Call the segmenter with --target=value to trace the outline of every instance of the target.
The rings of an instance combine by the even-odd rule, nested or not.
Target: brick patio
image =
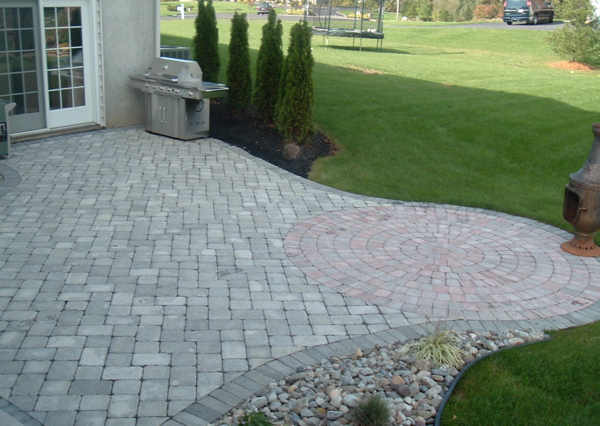
[[[14,145],[13,156],[0,164],[17,172],[21,180],[12,177],[14,186],[0,192],[0,411],[9,422],[52,425],[93,424],[205,424],[277,376],[327,353],[425,333],[430,320],[451,320],[455,327],[490,328],[516,327],[558,328],[600,319],[598,260],[574,258],[561,252],[558,245],[570,234],[535,221],[476,209],[412,203],[398,203],[339,192],[289,174],[213,139],[186,143],[148,134],[137,128],[94,132]]]

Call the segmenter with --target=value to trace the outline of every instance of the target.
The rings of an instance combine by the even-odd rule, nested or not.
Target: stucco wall
[[[156,54],[157,34],[156,9],[157,0],[105,0],[101,3],[103,10],[104,60],[105,114],[107,127],[121,127],[143,122],[144,107],[142,94],[128,87],[129,75],[145,71]]]

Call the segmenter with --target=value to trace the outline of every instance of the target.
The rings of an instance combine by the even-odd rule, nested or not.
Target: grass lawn
[[[559,60],[546,43],[547,31],[499,30],[475,28],[435,28],[423,26],[416,28],[387,27],[383,51],[374,51],[375,41],[366,40],[362,51],[351,49],[351,39],[331,38],[327,48],[321,36],[313,38],[316,125],[334,139],[340,148],[338,155],[318,160],[310,176],[315,181],[348,191],[395,199],[429,201],[482,207],[534,218],[555,225],[568,228],[561,215],[563,191],[569,173],[576,171],[586,159],[592,141],[591,124],[599,119],[600,105],[597,88],[600,81],[600,72],[573,72],[549,67],[547,63]],[[189,44],[193,33],[192,21],[162,22],[163,43],[173,45]],[[227,19],[219,22],[221,49],[221,80],[225,75],[230,24]],[[252,20],[249,37],[253,60],[259,47],[262,21]],[[287,47],[291,22],[286,21],[284,43]]]
[[[600,322],[578,328],[552,332],[553,340],[521,348],[508,350],[493,356],[477,364],[467,372],[455,390],[443,414],[442,425],[527,425],[597,425],[600,418],[600,333]]]

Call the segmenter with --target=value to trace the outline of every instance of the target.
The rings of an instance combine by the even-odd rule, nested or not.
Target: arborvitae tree
[[[240,15],[236,12],[232,18],[231,37],[229,48],[229,61],[227,71],[227,81],[229,88],[229,93],[228,97],[230,107],[233,112],[242,112],[246,111],[250,103],[251,95],[251,84],[250,63],[248,37],[248,25],[245,13]]]
[[[198,13],[195,21],[196,33],[193,41],[194,49],[194,58],[201,67],[203,74],[203,79],[207,81],[217,81],[218,79],[220,62],[218,52],[218,34],[217,23],[214,8],[211,0],[209,0],[206,6],[204,0],[198,0]]]
[[[258,115],[267,122],[273,122],[275,113],[275,103],[278,97],[282,66],[283,62],[282,41],[282,25],[280,20],[277,20],[275,11],[271,10],[268,17],[268,22],[262,27],[262,40],[258,55],[256,69],[256,80],[255,91],[253,97],[253,102]]]
[[[312,130],[313,84],[312,77],[313,59],[311,51],[311,30],[307,23],[303,21],[294,25],[291,30],[291,39],[287,56],[284,62],[278,100],[276,110],[276,124],[286,138],[297,143],[303,143]]]

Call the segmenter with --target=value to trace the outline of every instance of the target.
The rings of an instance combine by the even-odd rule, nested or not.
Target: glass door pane
[[[0,100],[16,103],[11,132],[18,132],[43,128],[44,124],[43,109],[41,99],[40,61],[38,56],[37,43],[39,28],[34,4],[28,6],[26,1],[19,4],[28,7],[12,7],[16,2],[0,2]]]
[[[81,107],[86,105],[85,92],[84,53],[82,31],[81,7],[44,7],[45,35],[46,40],[45,51],[47,65],[49,106],[49,110],[57,110]]]

